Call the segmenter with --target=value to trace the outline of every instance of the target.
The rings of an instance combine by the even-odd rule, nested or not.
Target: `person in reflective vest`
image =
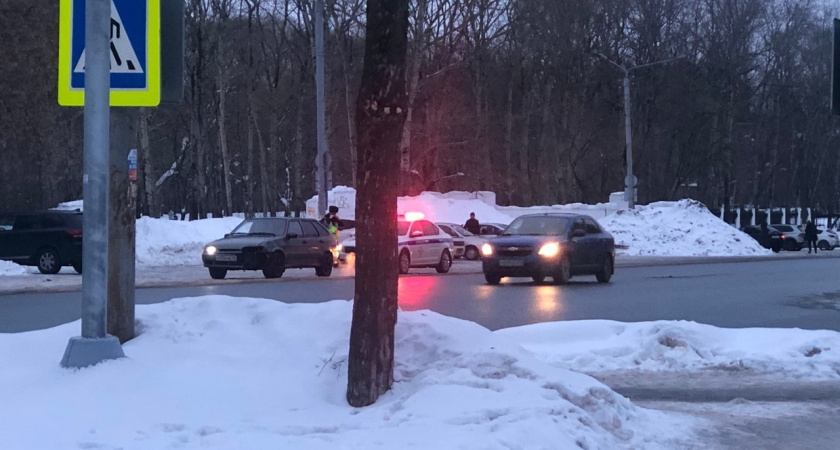
[[[339,240],[339,228],[343,226],[343,222],[339,219],[338,214],[338,207],[334,206],[329,206],[329,211],[321,220],[321,222],[335,238],[337,243]]]

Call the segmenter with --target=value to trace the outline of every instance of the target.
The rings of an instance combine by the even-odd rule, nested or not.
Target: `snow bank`
[[[345,401],[348,339],[353,303],[341,301],[319,304],[287,304],[267,300],[213,296],[178,300],[137,308],[142,334],[124,346],[128,358],[77,371],[60,369],[56,361],[68,338],[78,334],[78,322],[36,332],[0,335],[0,385],[15,387],[4,393],[0,424],[4,449],[56,448],[193,449],[404,449],[408,448],[467,449],[565,449],[680,448],[702,421],[640,408],[592,378],[541,362],[520,346],[477,325],[426,311],[401,313],[397,327],[395,385],[370,408],[350,408]]]
[[[626,246],[619,253],[637,256],[748,256],[766,254],[770,252],[759,245],[755,240],[711,214],[705,206],[693,200],[683,200],[676,202],[659,202],[644,206],[638,206],[633,210],[621,210],[598,221],[614,236],[617,245]]]
[[[137,220],[136,227],[136,261],[140,264],[159,265],[202,265],[201,256],[204,245],[214,240],[221,238],[243,221],[239,218],[220,218],[191,221],[179,221],[144,217]]]
[[[697,371],[702,370],[743,371],[780,378],[811,380],[840,380],[840,332],[824,330],[776,329],[751,328],[727,329],[685,321],[664,321],[629,323],[601,320],[587,320],[538,324],[495,331],[498,335],[516,341],[543,361],[561,367],[592,373],[629,369],[643,371]]]
[[[77,211],[75,210],[83,211],[83,200],[76,200],[72,201],[60,203],[57,207],[53,208],[54,210],[71,211]]]
[[[24,275],[28,273],[25,267],[9,261],[0,260],[0,276],[9,276]]]

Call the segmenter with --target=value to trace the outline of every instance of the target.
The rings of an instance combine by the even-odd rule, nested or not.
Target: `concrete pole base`
[[[70,339],[60,364],[65,368],[83,368],[95,365],[101,362],[126,357],[118,339],[110,334],[102,338],[86,338],[79,336]]]

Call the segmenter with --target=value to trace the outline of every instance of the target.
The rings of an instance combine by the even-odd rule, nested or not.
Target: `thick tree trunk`
[[[399,146],[406,113],[405,71],[408,17],[408,0],[368,0],[364,66],[356,113],[359,144],[358,187],[356,210],[357,221],[366,225],[358,228],[355,292],[348,364],[348,404],[358,407],[372,404],[393,384],[394,334],[397,317],[398,272],[396,202],[398,187],[393,181],[399,174]]]

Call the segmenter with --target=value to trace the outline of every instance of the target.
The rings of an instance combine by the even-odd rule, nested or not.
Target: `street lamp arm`
[[[594,55],[600,58],[618,68],[624,72],[626,74],[629,70],[622,65],[615,62],[610,59],[605,55],[604,54],[599,52],[595,52]]]
[[[684,59],[683,55],[678,57],[672,58],[664,60],[662,60],[650,63],[638,65],[630,68],[626,70],[631,71],[637,69],[648,67],[656,65],[664,64],[678,60],[683,59]]]

